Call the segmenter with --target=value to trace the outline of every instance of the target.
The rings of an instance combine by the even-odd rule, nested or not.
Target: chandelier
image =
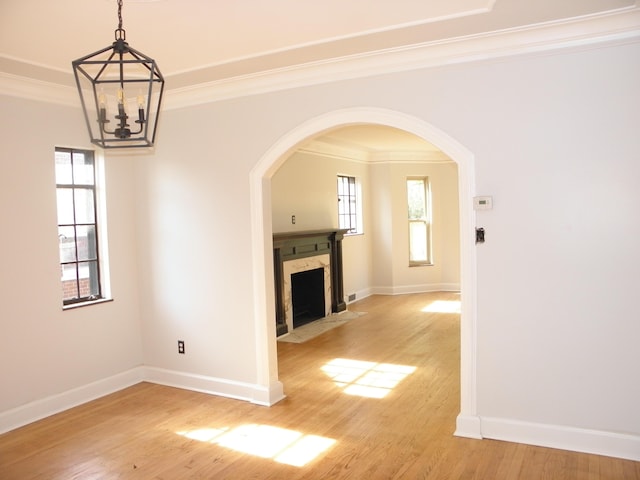
[[[76,82],[87,126],[92,143],[106,149],[113,148],[149,147],[154,144],[164,86],[164,79],[154,60],[131,47],[126,41],[126,33],[122,26],[122,0],[118,0],[118,27],[115,31],[115,41],[109,46],[72,62]]]

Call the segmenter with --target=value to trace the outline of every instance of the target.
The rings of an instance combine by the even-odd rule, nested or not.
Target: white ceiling
[[[295,66],[327,63],[338,58],[365,57],[374,53],[409,50],[417,46],[442,44],[453,39],[479,38],[492,33],[525,29],[533,25],[544,25],[637,7],[637,0],[230,0],[123,0],[123,25],[130,45],[156,60],[166,80],[167,92],[212,82],[251,77],[266,72],[282,71]],[[0,0],[0,77],[26,78],[61,86],[74,86],[71,61],[110,45],[114,39],[114,30],[118,27],[117,0]],[[332,142],[362,144],[369,152],[385,148],[390,144],[404,151],[433,148],[407,134],[361,127],[349,130],[349,140],[336,131],[330,134]]]
[[[300,0],[123,0],[123,25],[130,45],[156,60],[170,88],[241,74],[245,75],[272,69],[389,49],[394,49],[457,38],[628,8],[636,4],[634,0]],[[71,61],[110,45],[118,25],[117,0],[0,0],[0,72],[39,76],[42,80],[57,81],[71,77]]]

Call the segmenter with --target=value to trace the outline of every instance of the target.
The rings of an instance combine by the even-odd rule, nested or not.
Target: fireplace
[[[291,275],[291,291],[293,322],[293,329],[298,327],[324,317],[326,315],[325,304],[324,268],[317,268],[296,273]]]
[[[273,236],[275,287],[276,319],[277,336],[283,335],[296,327],[327,315],[345,310],[342,267],[342,247],[341,242],[347,230],[332,229],[300,232],[278,233]],[[295,277],[303,273],[302,279],[307,286],[302,288],[303,292],[310,289],[308,276],[316,275],[314,290],[316,290],[315,311],[313,319],[295,319],[296,310],[307,309],[309,305],[296,307],[292,284],[296,283]],[[320,296],[324,305],[322,310]],[[321,278],[322,286],[318,288]]]

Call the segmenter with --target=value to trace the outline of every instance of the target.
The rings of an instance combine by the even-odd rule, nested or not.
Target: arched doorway
[[[251,172],[250,177],[254,298],[256,307],[254,313],[256,336],[257,383],[265,388],[265,398],[263,403],[272,404],[284,397],[283,385],[278,381],[272,249],[270,178],[291,153],[303,142],[325,131],[338,127],[364,123],[377,124],[401,129],[418,136],[435,145],[458,164],[460,223],[460,250],[462,303],[461,326],[461,411],[457,420],[456,435],[480,439],[480,425],[476,407],[476,259],[474,241],[475,216],[472,208],[474,192],[474,158],[471,152],[443,132],[421,119],[398,112],[376,108],[352,108],[327,113],[306,122],[284,136],[266,152]]]

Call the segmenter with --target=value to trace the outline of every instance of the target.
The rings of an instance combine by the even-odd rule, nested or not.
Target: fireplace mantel
[[[331,275],[331,312],[336,313],[346,310],[346,305],[344,298],[342,254],[342,241],[348,229],[322,229],[318,230],[273,233],[274,269],[275,281],[276,325],[278,337],[288,332],[288,328],[285,316],[285,299],[283,269],[283,263],[290,260],[321,255],[329,254]]]

